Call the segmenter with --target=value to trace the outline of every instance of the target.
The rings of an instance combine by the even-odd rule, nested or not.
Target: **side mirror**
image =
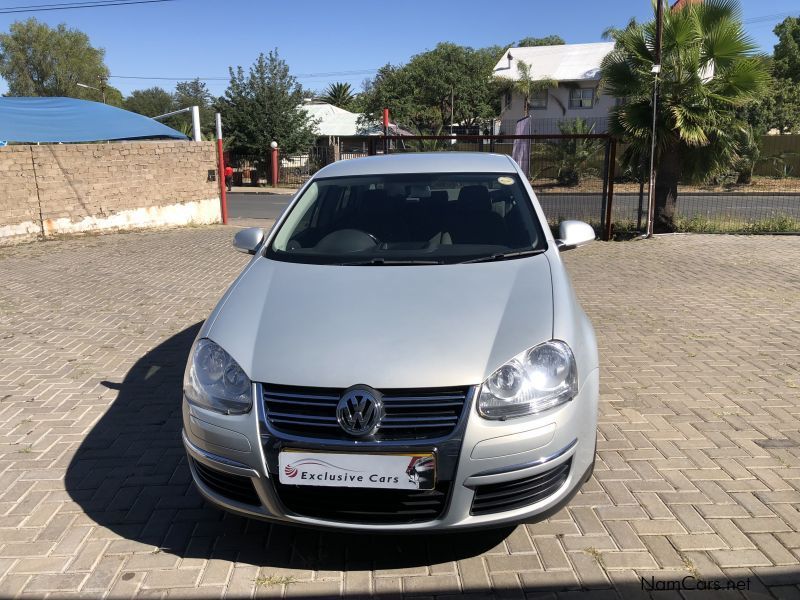
[[[588,243],[595,240],[595,232],[591,225],[581,221],[573,220],[567,220],[560,223],[559,228],[559,238],[556,242],[560,251],[568,250]]]
[[[240,252],[251,254],[255,254],[265,237],[264,231],[261,228],[253,227],[242,229],[235,234],[233,241],[233,246]]]

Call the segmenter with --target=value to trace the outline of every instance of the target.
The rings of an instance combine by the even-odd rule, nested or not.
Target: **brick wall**
[[[208,172],[216,170],[216,156],[213,142],[126,142],[122,143],[21,146],[0,147],[0,243],[75,232],[194,223],[219,222],[219,190],[217,181],[208,182]]]

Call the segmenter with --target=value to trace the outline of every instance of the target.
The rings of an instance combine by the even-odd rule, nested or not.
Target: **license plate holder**
[[[294,449],[284,449],[279,454],[279,483],[289,485],[383,489],[430,490],[435,488],[436,480],[436,457],[432,452],[410,453],[336,453],[309,451]]]

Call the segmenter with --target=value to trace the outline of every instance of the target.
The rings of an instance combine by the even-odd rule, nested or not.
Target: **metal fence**
[[[364,137],[361,141],[366,152],[337,154],[332,146],[315,147],[302,154],[281,157],[279,164],[279,185],[300,185],[320,168],[336,159],[342,160],[383,153],[448,151],[492,152],[514,156],[527,174],[551,225],[566,219],[579,219],[591,223],[604,238],[612,234],[626,235],[645,230],[646,222],[648,183],[622,167],[616,145],[608,134],[536,134],[528,136],[505,135]],[[740,163],[715,179],[701,185],[685,182],[679,183],[674,222],[678,231],[743,233],[800,232],[800,135],[762,137],[748,164]],[[234,156],[235,184],[266,184],[269,178],[267,161],[259,158]]]
[[[542,135],[555,135],[565,133],[570,133],[570,129],[578,119],[574,118],[537,118],[532,114],[530,124],[530,133]],[[607,133],[610,119],[607,117],[599,117],[587,116],[579,119],[589,132],[597,134],[602,133]],[[516,119],[505,119],[495,122],[496,133],[501,135],[514,134],[518,120]]]
[[[334,148],[328,146],[314,146],[303,152],[289,155],[279,154],[277,183],[282,186],[300,186],[306,181],[317,171],[334,160],[335,156]],[[233,184],[237,186],[268,186],[272,180],[272,171],[271,157],[267,154],[263,156],[246,154],[228,153],[226,163],[234,169]]]
[[[303,184],[318,170],[335,160],[335,152],[332,146],[315,146],[300,154],[280,156],[278,171],[278,184],[284,186],[298,186]]]
[[[729,170],[706,182],[696,183],[685,181],[679,183],[674,219],[677,231],[719,233],[800,233],[800,135],[767,135],[757,140],[757,146],[748,150],[744,160],[732,165]],[[615,230],[641,230],[645,226],[647,203],[648,180],[638,181],[635,176],[618,165],[616,171],[616,183],[612,216]]]
[[[391,138],[388,153],[448,151],[490,152],[512,156],[520,163],[534,189],[551,226],[556,226],[561,220],[578,219],[591,223],[602,237],[610,236],[607,219],[613,192],[613,183],[610,178],[609,166],[613,160],[615,144],[609,136],[602,134],[553,134],[549,135],[467,136],[416,136]]]

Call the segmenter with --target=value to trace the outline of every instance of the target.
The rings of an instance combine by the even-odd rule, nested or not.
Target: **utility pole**
[[[100,81],[100,89],[102,97],[102,101],[105,105],[106,103],[106,91],[107,87],[106,78],[104,75],[99,75],[98,77]]]
[[[654,80],[652,110],[651,148],[650,159],[650,170],[648,194],[648,209],[647,230],[646,237],[650,238],[653,234],[655,203],[655,185],[656,173],[655,162],[658,86],[659,75],[661,71],[661,59],[663,24],[663,0],[657,0],[656,17],[656,34],[654,54],[654,63],[651,71],[654,75]]]

